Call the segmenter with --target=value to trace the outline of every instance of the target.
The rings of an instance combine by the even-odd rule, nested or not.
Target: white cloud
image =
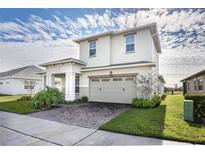
[[[78,45],[74,43],[70,40],[59,40],[57,41],[41,41],[30,43],[24,43],[8,42],[0,43],[0,72],[5,71],[7,71],[11,69],[30,65],[36,65],[55,60],[64,59],[69,57],[78,58],[79,58],[79,53],[78,49],[79,49]]]
[[[0,37],[1,40],[12,39],[16,39],[22,41],[50,40],[57,39],[66,39],[80,36],[90,34],[96,32],[105,31],[111,29],[122,29],[126,27],[132,27],[136,24],[143,24],[153,22],[157,22],[162,46],[164,48],[193,48],[197,47],[200,48],[205,46],[204,38],[205,32],[205,11],[201,12],[200,10],[184,9],[172,11],[171,13],[169,9],[161,9],[139,10],[135,13],[133,11],[129,11],[123,8],[117,15],[111,10],[107,10],[102,14],[86,14],[73,20],[71,18],[64,16],[61,20],[57,15],[52,15],[53,18],[49,19],[43,19],[39,16],[31,15],[28,22],[23,22],[17,18],[16,21],[18,22],[10,22],[0,23],[0,34],[3,33]]]

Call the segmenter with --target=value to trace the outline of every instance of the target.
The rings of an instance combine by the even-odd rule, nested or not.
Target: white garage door
[[[90,79],[90,101],[103,102],[126,103],[131,103],[132,98],[136,96],[136,84],[135,77],[115,77],[113,78],[94,78]]]

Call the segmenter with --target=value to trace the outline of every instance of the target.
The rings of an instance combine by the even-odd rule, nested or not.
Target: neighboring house
[[[203,70],[201,71],[196,73],[180,81],[183,83],[183,94],[186,95],[184,94],[196,93],[201,94],[205,94],[205,70]]]
[[[142,97],[142,89],[138,83],[137,79],[139,75],[143,74],[145,75],[149,74],[157,76],[158,81],[152,85],[152,80],[145,81],[152,86],[153,91],[146,97],[150,97],[155,93],[159,93],[163,94],[163,87],[158,87],[164,84],[159,78],[158,69],[159,69],[158,62],[158,56],[161,52],[161,50],[156,23],[144,25],[133,28],[115,32],[116,31],[111,31],[73,40],[80,45],[80,59],[69,58],[39,65],[46,68],[46,73],[42,73],[42,78],[46,85],[58,88],[65,93],[65,100],[73,100],[82,96],[88,96],[89,101],[123,103],[130,103],[132,98],[136,97]]]
[[[43,72],[41,71],[44,70],[36,66],[27,66],[25,67],[15,69],[5,72],[0,73],[0,94],[14,95],[25,94],[33,94],[39,91],[42,87],[41,75],[35,73],[39,72]]]

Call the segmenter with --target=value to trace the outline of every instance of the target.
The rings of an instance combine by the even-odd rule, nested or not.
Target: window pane
[[[134,48],[134,44],[130,44],[126,45],[126,51],[130,52],[128,51],[134,51],[135,49]]]
[[[79,83],[80,79],[79,76],[76,75],[75,80],[75,93],[77,93],[78,94],[80,90],[79,87]]]
[[[103,77],[102,82],[106,82],[110,81],[110,78],[104,78]]]
[[[90,56],[92,56],[96,55],[96,49],[90,49]]]
[[[99,82],[101,80],[97,79],[93,79],[90,81],[95,82]]]
[[[79,94],[79,90],[80,92],[79,87],[75,87],[75,93],[78,94]]]
[[[95,56],[96,52],[96,42],[94,41],[92,42],[90,42],[90,56]]]
[[[203,81],[204,80],[200,79],[198,81],[198,88],[199,90],[203,90]]]
[[[134,43],[134,35],[130,35],[126,36],[126,44],[129,44]]]
[[[90,42],[90,49],[96,49],[96,42]]]
[[[122,78],[113,78],[113,81],[122,81]]]
[[[135,79],[133,77],[129,77],[124,79],[126,80],[124,81],[131,81]]]

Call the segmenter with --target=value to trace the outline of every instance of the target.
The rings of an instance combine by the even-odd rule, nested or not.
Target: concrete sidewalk
[[[156,138],[141,137],[129,135],[114,133],[103,131],[92,129],[85,128],[71,125],[64,124],[47,120],[40,119],[28,116],[11,113],[0,111],[0,145],[49,145],[79,145],[77,146],[86,145],[140,145],[180,145],[178,144],[189,145],[186,143],[174,142],[165,140],[155,139]]]

